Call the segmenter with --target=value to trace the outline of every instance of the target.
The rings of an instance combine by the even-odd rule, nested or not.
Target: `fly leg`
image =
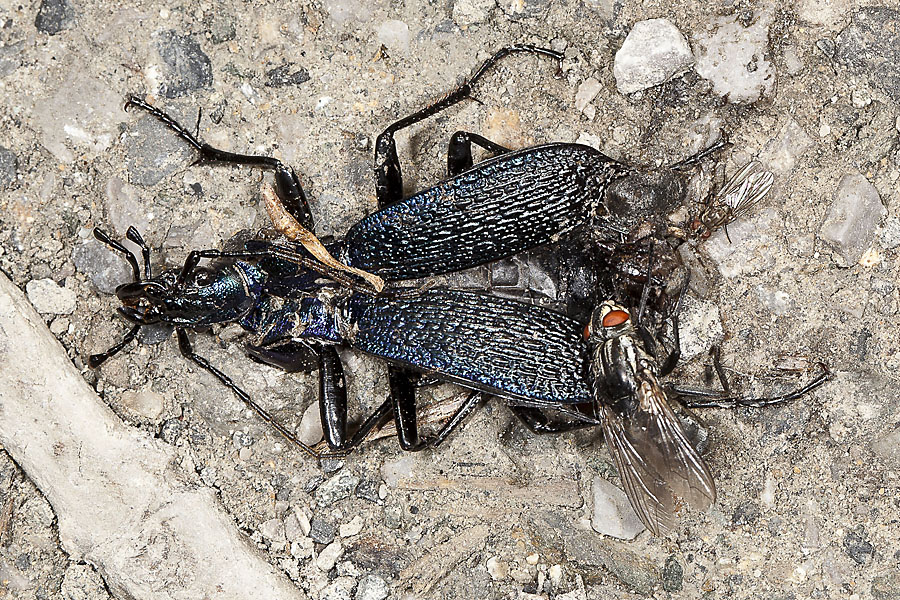
[[[137,107],[147,112],[165,125],[197,151],[201,161],[220,162],[270,169],[274,172],[276,192],[287,210],[299,223],[309,230],[313,230],[313,220],[307,199],[298,178],[293,170],[274,157],[252,155],[235,153],[218,149],[204,142],[165,112],[137,97],[133,96],[126,101],[125,108]]]
[[[502,49],[484,62],[468,80],[438,100],[422,109],[388,126],[376,139],[374,162],[376,195],[380,209],[403,198],[402,175],[393,134],[438,113],[470,97],[472,92],[472,86],[495,64],[510,54],[524,52],[548,56],[558,61],[562,61],[563,55],[555,51],[530,45],[513,45]]]
[[[728,408],[747,407],[758,408],[785,403],[797,399],[821,386],[831,378],[832,374],[825,364],[820,363],[821,373],[807,384],[792,391],[781,395],[755,398],[751,397],[729,396],[727,392],[719,392],[708,390],[700,390],[685,388],[675,385],[668,387],[671,391],[684,399],[683,404],[689,408]]]

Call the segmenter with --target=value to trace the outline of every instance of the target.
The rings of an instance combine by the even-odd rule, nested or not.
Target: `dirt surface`
[[[29,296],[79,368],[120,418],[174,446],[195,485],[212,487],[249,541],[312,598],[882,598],[900,598],[900,462],[898,278],[900,267],[900,75],[900,13],[859,2],[732,3],[497,0],[369,3],[334,0],[310,3],[237,2],[102,3],[47,1],[25,5],[0,2],[0,266]],[[206,141],[222,148],[277,156],[297,169],[316,216],[318,234],[338,236],[376,206],[371,167],[373,139],[386,125],[440,96],[496,49],[510,43],[534,43],[566,52],[561,78],[552,61],[532,56],[510,57],[476,87],[475,98],[397,136],[406,190],[413,191],[443,178],[448,136],[462,128],[514,148],[550,141],[582,140],[621,160],[646,165],[669,164],[703,148],[722,131],[734,145],[720,157],[729,173],[755,156],[777,175],[775,188],[761,206],[699,251],[711,274],[707,298],[724,333],[722,360],[744,393],[768,393],[808,380],[818,360],[832,367],[834,380],[792,404],[760,410],[703,411],[709,434],[707,458],[720,498],[707,513],[684,508],[670,537],[620,541],[591,530],[594,478],[619,479],[596,431],[537,437],[523,428],[500,402],[490,402],[440,449],[407,455],[391,439],[371,443],[345,459],[318,465],[255,419],[228,391],[180,357],[174,336],[155,330],[95,371],[85,367],[87,355],[107,349],[127,331],[110,291],[131,277],[126,264],[90,238],[95,225],[121,237],[133,223],[154,250],[154,266],[179,264],[190,249],[219,246],[239,231],[267,227],[259,192],[259,171],[195,164],[192,150],[146,115],[121,108],[128,94],[144,96],[194,127]],[[52,508],[6,454],[0,454],[0,598],[107,598],[101,572],[68,559],[59,544]],[[236,325],[194,335],[196,349],[258,398],[282,421],[295,428],[316,396],[316,376],[284,373],[248,360]],[[618,92],[613,59],[636,21],[666,18],[686,37],[696,64],[660,85],[627,95]],[[379,403],[386,393],[384,365],[348,351],[343,354],[355,415]],[[672,378],[700,386],[706,358],[701,355]],[[465,393],[446,385],[425,393],[441,400]],[[751,51],[745,56],[726,43],[729,35]],[[741,85],[715,75],[731,70]]]

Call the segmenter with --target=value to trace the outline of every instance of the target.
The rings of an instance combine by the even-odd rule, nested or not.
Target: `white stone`
[[[693,56],[686,39],[676,26],[666,19],[653,19],[635,23],[615,57],[613,71],[619,91],[625,95],[661,84],[689,69],[693,63]]]
[[[464,27],[483,22],[488,19],[490,12],[497,4],[496,0],[457,0],[453,3],[452,16],[453,19],[459,26]]]
[[[632,507],[625,492],[598,475],[592,482],[593,510],[591,521],[592,528],[599,533],[619,539],[629,540],[633,539],[645,529]],[[550,576],[553,582],[553,568],[551,567]]]
[[[316,559],[316,566],[323,572],[327,572],[334,568],[337,561],[343,554],[343,548],[339,540],[336,540],[324,548]]]
[[[581,84],[576,92],[574,104],[577,110],[583,113],[592,100],[595,98],[602,88],[601,83],[596,79],[592,77],[587,79]]]
[[[409,27],[405,22],[397,20],[387,20],[378,27],[376,34],[378,42],[386,47],[389,52],[393,52],[401,54],[408,54],[410,43],[410,34]]]
[[[836,251],[839,265],[847,267],[855,264],[874,240],[877,225],[886,212],[877,190],[866,178],[859,174],[848,174],[841,179],[823,224],[819,232],[819,237]]]
[[[711,82],[715,93],[726,98],[732,103],[752,103],[773,93],[775,85],[775,72],[773,66],[765,58],[768,48],[768,28],[773,18],[767,13],[759,16],[751,26],[745,27],[737,21],[737,16],[720,17],[714,20],[712,32],[696,35],[697,60],[695,68],[698,74]]]
[[[356,515],[350,522],[343,524],[339,527],[339,535],[343,538],[351,537],[359,534],[362,529],[365,521],[361,515]]]
[[[163,395],[150,389],[146,389],[138,391],[129,390],[122,393],[120,400],[122,404],[134,412],[146,418],[151,421],[157,420],[162,414],[164,410],[165,402]]]
[[[26,292],[30,302],[39,313],[46,314],[71,314],[76,309],[76,296],[75,292],[59,285],[51,279],[30,280],[26,285]]]
[[[322,440],[324,436],[323,429],[320,417],[319,402],[312,402],[306,409],[303,414],[297,430],[298,439],[309,446],[313,446]]]
[[[505,579],[509,572],[509,564],[495,556],[487,560],[486,567],[489,574],[494,581],[499,581]]]
[[[724,336],[724,331],[718,305],[712,302],[699,300],[689,295],[685,295],[679,319],[679,328],[681,355],[682,360],[686,361],[698,356],[708,353],[713,346],[721,342]]]

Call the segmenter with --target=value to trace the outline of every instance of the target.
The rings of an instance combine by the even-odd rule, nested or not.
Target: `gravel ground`
[[[124,421],[174,446],[197,486],[211,487],[253,545],[312,598],[761,598],[900,598],[899,418],[898,413],[900,223],[900,11],[856,1],[742,2],[614,2],[610,0],[449,0],[445,2],[190,2],[105,4],[46,0],[25,5],[0,2],[0,267],[30,298],[86,378]],[[90,228],[100,225],[120,237],[132,223],[145,234],[159,264],[178,264],[193,247],[217,247],[240,230],[265,228],[256,170],[192,165],[193,152],[149,117],[121,109],[127,94],[145,95],[190,125],[214,146],[278,156],[299,172],[322,234],[338,236],[376,206],[371,174],[372,143],[379,130],[446,91],[498,47],[521,41],[565,50],[563,77],[554,78],[550,61],[527,55],[508,59],[476,89],[476,98],[398,136],[408,191],[441,180],[448,137],[457,129],[473,130],[510,147],[577,139],[633,164],[660,165],[684,158],[712,141],[721,129],[734,144],[721,158],[729,172],[756,156],[777,175],[774,191],[754,213],[706,243],[700,254],[709,284],[692,321],[698,339],[721,327],[723,361],[743,391],[761,394],[789,387],[811,376],[790,371],[824,361],[835,371],[833,380],[793,404],[762,410],[706,410],[707,457],[720,497],[707,513],[684,509],[672,536],[617,540],[591,530],[603,480],[619,483],[614,468],[594,431],[538,438],[523,429],[500,402],[489,403],[440,449],[409,455],[390,440],[374,442],[342,461],[326,461],[322,469],[260,423],[210,377],[186,364],[169,332],[155,330],[95,372],[85,367],[86,355],[109,348],[126,331],[110,291],[131,277],[126,264],[91,239]],[[0,451],[0,598],[109,598],[102,576],[93,566],[69,560],[60,547],[52,508],[5,452]],[[195,347],[294,427],[317,394],[314,376],[289,375],[249,361],[234,326],[195,336]],[[355,415],[386,394],[385,367],[367,357],[343,352]],[[687,363],[675,379],[696,384],[704,369],[704,356]],[[426,392],[440,400],[462,395],[446,385]]]

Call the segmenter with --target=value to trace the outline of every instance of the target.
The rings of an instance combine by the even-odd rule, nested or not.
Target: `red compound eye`
[[[602,320],[602,327],[613,327],[621,324],[625,322],[629,319],[629,313],[623,310],[613,310],[604,316]]]
[[[590,329],[590,323],[589,323],[585,325],[583,332],[584,339],[587,340],[589,339],[591,334]]]

